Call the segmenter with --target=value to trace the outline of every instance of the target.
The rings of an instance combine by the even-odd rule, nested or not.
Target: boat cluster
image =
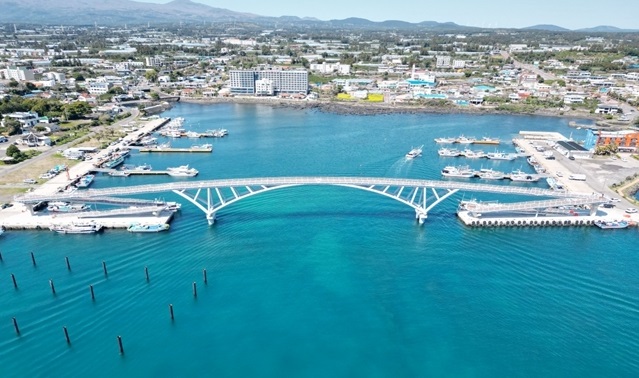
[[[478,171],[466,166],[447,166],[442,169],[441,173],[443,177],[464,178],[471,178],[476,177],[487,180],[495,180],[508,179],[512,181],[523,182],[537,182],[541,178],[539,175],[522,172],[521,170],[517,170],[507,173],[490,169],[481,169]]]
[[[449,137],[439,138],[434,139],[436,143],[447,144],[487,144],[496,145],[500,144],[500,140],[497,138],[484,137],[479,139],[472,137],[467,137],[462,135],[456,138]]]
[[[64,165],[57,165],[46,172],[40,175],[39,178],[44,179],[50,179],[56,176],[60,173],[67,170],[67,166],[63,164]],[[33,179],[26,179],[30,181],[28,182],[25,180],[26,183],[35,183]]]
[[[174,138],[180,138],[184,137],[189,138],[199,138],[208,137],[221,138],[228,135],[228,130],[222,128],[216,129],[211,129],[204,132],[187,131],[183,126],[184,118],[179,117],[172,120],[157,132],[162,136]],[[148,142],[144,145],[151,145],[151,137],[147,137],[148,139],[141,140],[141,143]]]
[[[442,148],[438,150],[439,156],[444,157],[455,157],[478,158],[485,158],[493,160],[506,160],[510,161],[522,156],[518,153],[513,153],[497,152],[485,153],[482,151],[477,151],[469,149],[460,150],[453,148]]]
[[[104,229],[103,225],[94,221],[78,221],[76,222],[52,225],[48,228],[52,231],[63,234],[92,234],[100,232]],[[136,223],[132,223],[126,230],[133,233],[151,233],[165,231],[169,229],[169,225],[165,223],[148,224]]]

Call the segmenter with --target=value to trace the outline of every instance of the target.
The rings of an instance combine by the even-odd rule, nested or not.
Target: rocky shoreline
[[[180,102],[204,104],[230,103],[249,104],[257,104],[296,109],[312,109],[325,112],[346,115],[374,115],[397,114],[468,114],[485,115],[494,114],[560,117],[564,118],[598,120],[592,114],[579,111],[564,111],[552,109],[544,109],[533,112],[522,112],[502,111],[491,107],[457,106],[439,106],[400,104],[354,102],[346,101],[300,100],[274,98],[234,97],[196,98],[181,97]]]

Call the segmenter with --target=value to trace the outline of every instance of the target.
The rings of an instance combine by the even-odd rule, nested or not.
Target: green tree
[[[157,92],[151,92],[150,95],[153,100],[158,101],[160,98],[160,94]]]
[[[150,69],[152,70],[147,70],[145,73],[145,77],[148,81],[152,82],[156,82],[158,78],[158,72],[154,69]]]
[[[6,133],[9,135],[13,135],[18,134],[21,130],[21,126],[20,122],[16,119],[6,116],[4,119],[4,128],[6,129]]]
[[[84,114],[88,113],[91,109],[90,105],[85,102],[77,101],[72,103],[64,105],[64,113],[68,120],[77,119],[81,118]]]

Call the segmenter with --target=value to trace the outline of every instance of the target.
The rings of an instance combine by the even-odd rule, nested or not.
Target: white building
[[[453,68],[456,69],[461,69],[465,68],[466,62],[463,60],[453,60]]]
[[[23,132],[27,131],[38,123],[39,117],[38,113],[34,112],[17,112],[11,113],[5,116],[15,119],[19,121]],[[4,121],[3,119],[2,124],[4,128]]]
[[[263,79],[271,79],[273,87],[273,94],[308,94],[308,72],[304,70],[231,70],[229,73],[231,94],[248,94],[252,95],[256,94],[256,81]]]
[[[90,94],[95,95],[99,95],[106,94],[109,90],[111,88],[111,84],[106,82],[91,82],[88,86],[87,88]]]
[[[436,57],[436,67],[439,68],[450,68],[451,66],[451,57],[447,55],[441,55]]]
[[[319,72],[323,74],[328,74],[335,73],[341,75],[350,75],[350,70],[351,66],[349,65],[340,64],[339,62],[333,64],[324,62],[322,63],[314,63],[310,65],[310,70]]]
[[[30,81],[34,80],[34,75],[33,70],[22,67],[11,66],[1,71],[4,79],[9,80],[13,79],[19,82],[24,81]]]
[[[273,82],[271,79],[265,78],[264,79],[260,79],[255,81],[255,95],[260,96],[272,96],[274,93],[274,89]]]
[[[145,63],[147,67],[158,67],[162,65],[164,61],[164,58],[160,56],[156,56],[152,57],[146,57],[145,59]]]

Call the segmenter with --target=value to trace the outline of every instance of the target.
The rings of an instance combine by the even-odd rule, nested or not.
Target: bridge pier
[[[422,225],[424,224],[426,219],[427,219],[427,212],[426,212],[422,210],[415,210],[416,215],[416,219],[417,219],[420,225]]]
[[[212,212],[207,212],[206,217],[207,221],[209,225],[210,226],[211,226],[215,223],[216,215],[215,211],[210,211]]]

